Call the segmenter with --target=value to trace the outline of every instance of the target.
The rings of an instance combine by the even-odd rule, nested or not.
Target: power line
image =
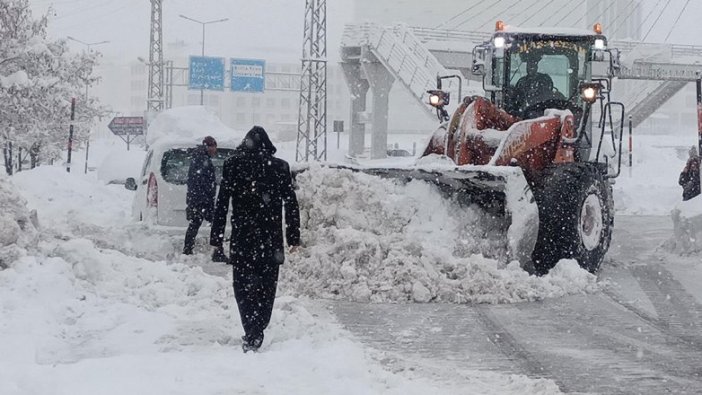
[[[603,17],[613,6],[617,4],[617,2],[615,1],[611,1],[609,5],[610,6],[605,7],[603,11],[598,15],[592,23],[594,24],[595,23],[600,21]],[[588,13],[583,13],[583,14],[577,22],[576,20],[576,25],[583,21],[587,14]]]
[[[436,29],[441,28],[441,27],[446,25],[456,19],[459,18],[474,8],[480,3],[478,2],[465,9],[461,12],[457,14],[449,19],[441,23],[435,27]],[[489,3],[485,2],[485,5],[486,3],[489,8]]]
[[[537,0],[523,8],[525,10],[530,9],[538,5],[542,0]],[[521,26],[524,22],[525,21],[519,22],[517,22],[517,18],[515,18],[515,22],[514,20],[515,25]],[[524,14],[526,13],[522,12],[520,16],[525,16]]]
[[[492,21],[495,21],[501,15],[511,8],[517,4],[522,0],[517,0],[496,14],[491,18],[487,19],[484,23],[479,26],[477,30],[479,30]]]
[[[661,11],[656,19],[649,29],[646,34],[643,38],[642,41],[645,41],[650,33],[662,16],[669,5],[671,1],[672,0],[668,0],[662,11]]]
[[[611,35],[612,36],[616,35],[625,24],[625,21],[629,19],[632,15],[633,13],[637,11],[638,7],[631,7],[632,6],[635,0],[631,0],[628,5],[627,8],[631,8],[631,10],[628,14],[622,13],[617,15],[612,22],[609,22],[610,25],[615,26],[617,21],[622,17],[620,16],[626,15],[624,19],[620,25],[618,25],[616,29],[614,29]]]
[[[469,21],[481,15],[490,9],[494,6],[502,2],[504,0],[498,0],[497,2],[491,5],[487,2],[484,2],[489,6],[478,13],[476,14],[475,14],[464,20],[460,23],[454,26],[454,28],[457,28],[464,25],[465,24]]]
[[[665,42],[667,42],[673,30],[677,24],[685,10],[688,5],[690,1],[691,0],[687,0],[686,2],[675,21],[672,25],[664,41]]]
[[[564,8],[566,11],[565,15],[556,23],[552,26],[557,26],[562,22],[566,19],[565,18],[569,16],[572,10],[572,8],[565,7]],[[576,9],[582,5],[587,0],[581,0],[581,2],[579,3],[574,7],[573,8]],[[545,22],[544,20],[539,26],[542,26]],[[557,12],[552,15],[554,18]]]
[[[662,0],[658,0],[654,6],[649,12],[642,22],[641,23],[642,26],[647,22],[649,18],[658,7]]]
[[[535,16],[538,14],[547,7],[552,4],[555,0],[551,0],[543,6],[538,10],[529,16],[523,23],[524,24],[525,24]]]

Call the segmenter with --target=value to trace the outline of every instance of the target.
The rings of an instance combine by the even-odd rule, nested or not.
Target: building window
[[[146,88],[146,81],[144,80],[132,80],[131,83],[131,89],[134,90],[145,90]]]
[[[146,107],[146,101],[145,97],[137,96],[135,96],[131,98],[131,106],[134,107]]]
[[[143,75],[141,74],[146,74],[146,65],[142,64],[143,63],[139,63],[137,64],[133,64],[131,67],[131,73],[134,74]]]

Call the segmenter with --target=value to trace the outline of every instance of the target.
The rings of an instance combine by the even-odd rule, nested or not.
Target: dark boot
[[[244,353],[251,351],[257,352],[258,350],[261,346],[263,341],[263,336],[252,339],[250,339],[246,336],[242,336],[242,349]]]
[[[217,247],[214,251],[212,255],[212,261],[215,262],[221,263],[228,262],[228,258],[225,254],[223,248],[224,247]]]

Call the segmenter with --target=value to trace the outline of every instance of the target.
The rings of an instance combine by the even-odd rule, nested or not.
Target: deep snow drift
[[[12,177],[32,208],[37,208],[42,224],[39,245],[13,262],[12,267],[0,272],[0,356],[0,394],[183,394],[252,393],[425,394],[429,393],[476,394],[561,393],[552,381],[497,373],[447,369],[454,380],[446,381],[426,373],[421,368],[388,362],[384,355],[365,349],[343,331],[321,304],[279,293],[263,348],[260,354],[242,354],[239,345],[242,331],[231,287],[229,267],[210,263],[206,248],[190,258],[174,254],[182,242],[182,232],[174,237],[162,229],[129,223],[128,215],[131,193],[121,186],[105,184],[59,167],[41,167]],[[17,201],[17,194],[1,194],[3,207]],[[208,274],[215,266],[221,268],[220,275]],[[292,262],[281,271],[293,270]]]
[[[37,232],[36,228],[38,224],[36,216],[36,212],[31,212],[27,209],[25,199],[21,197],[9,177],[0,170],[0,270],[12,265],[18,258],[26,253],[25,249],[32,246],[36,243]]]

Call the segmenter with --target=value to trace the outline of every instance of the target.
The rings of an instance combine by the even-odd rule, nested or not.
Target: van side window
[[[151,159],[152,161],[153,151],[149,151],[146,158],[142,171],[142,176],[143,178],[146,174],[146,172],[150,165]]]

